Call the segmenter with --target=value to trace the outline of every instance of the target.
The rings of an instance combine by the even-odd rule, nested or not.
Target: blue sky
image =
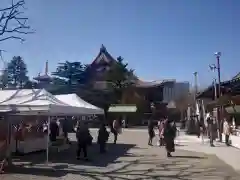
[[[214,51],[222,51],[221,63],[222,71],[222,79],[228,79],[235,75],[240,69],[240,53],[239,49],[240,37],[240,13],[239,9],[240,5],[240,1],[236,0],[26,0],[26,9],[25,14],[29,19],[29,23],[37,33],[28,36],[23,44],[15,40],[8,41],[0,44],[1,49],[8,51],[4,55],[5,60],[10,60],[12,56],[19,55],[23,57],[28,66],[30,76],[38,75],[39,71],[43,72],[45,61],[49,61],[49,70],[54,71],[58,62],[67,60],[72,61],[80,61],[84,63],[91,63],[98,53],[101,43],[105,45],[107,49],[114,57],[121,56],[128,62],[130,67],[134,69],[139,77],[144,80],[158,80],[168,78],[174,78],[180,81],[188,81],[193,82],[193,71],[199,72],[199,82],[200,86],[207,86],[212,80],[213,75],[209,70],[208,64],[215,63]],[[9,0],[1,0],[1,6]]]

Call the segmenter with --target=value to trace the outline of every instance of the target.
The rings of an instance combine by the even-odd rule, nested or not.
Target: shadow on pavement
[[[180,146],[178,147],[186,146],[186,145],[178,143],[175,143],[175,146]]]
[[[68,164],[85,165],[92,166],[105,167],[110,164],[112,163],[118,158],[126,155],[128,150],[136,146],[133,144],[107,144],[107,153],[103,154],[99,154],[99,145],[95,143],[88,147],[88,156],[90,160],[89,161],[77,160],[76,158],[77,142],[72,142],[70,148],[61,152],[51,152],[50,150],[49,157],[49,162],[55,164]],[[18,164],[27,164],[29,165],[44,164],[46,160],[46,153],[44,152],[37,152],[39,153],[26,154],[28,155],[20,156],[18,157],[13,159],[13,162],[15,162]]]
[[[47,168],[31,167],[19,166],[16,166],[12,167],[7,171],[6,175],[14,175],[14,174],[18,176],[19,178],[22,175],[31,175],[45,177],[62,177],[66,175],[67,173],[66,171],[62,170],[57,170],[50,168],[45,167]]]
[[[174,155],[172,156],[175,158],[181,158],[194,159],[203,159],[206,157],[194,156],[182,156],[176,155],[178,156]]]
[[[232,169],[227,166],[221,161],[217,160],[214,156],[209,158],[197,158],[193,156],[185,156],[187,157],[183,159],[175,158],[170,158],[166,159],[155,156],[149,155],[140,155],[134,158],[129,153],[129,159],[113,162],[119,165],[114,168],[108,168],[104,171],[100,171],[99,169],[81,167],[77,167],[70,165],[66,166],[62,165],[56,166],[52,168],[40,168],[28,167],[30,168],[18,167],[13,169],[12,173],[21,174],[27,174],[35,176],[42,176],[42,178],[46,179],[54,177],[57,178],[65,176],[70,174],[73,178],[84,179],[84,178],[89,179],[98,180],[103,179],[118,179],[122,180],[137,179],[164,179],[181,180],[194,179],[198,180],[207,179],[229,179],[238,178]],[[215,161],[218,165],[213,167],[213,164],[207,162],[210,161]],[[102,161],[106,160],[104,158]],[[190,157],[190,159],[186,158]]]
[[[8,174],[3,175],[3,180],[33,179],[40,180],[44,179],[45,180],[56,178],[73,179],[91,179],[95,180],[106,179],[118,179],[122,180],[137,179],[168,179],[175,180],[200,179],[198,180],[207,179],[240,179],[240,176],[236,175],[233,169],[220,160],[215,156],[209,156],[198,153],[194,153],[190,151],[177,150],[172,158],[168,158],[160,155],[165,155],[165,150],[160,148],[156,152],[151,152],[151,148],[147,149],[138,148],[133,144],[108,144],[108,152],[104,155],[99,154],[99,149],[98,145],[94,143],[89,149],[89,157],[93,161],[87,162],[76,160],[76,142],[71,142],[73,143],[70,149],[59,153],[50,153],[49,159],[50,165],[46,167],[44,163],[46,157],[45,153],[32,154],[23,156],[14,160],[18,165],[8,170]],[[131,149],[137,150],[128,152]],[[29,165],[23,165],[25,164],[31,164]],[[9,175],[10,178],[6,177]]]

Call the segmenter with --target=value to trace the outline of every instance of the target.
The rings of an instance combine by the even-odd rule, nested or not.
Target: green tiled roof
[[[231,79],[233,80],[240,79],[240,72]]]
[[[240,105],[236,105],[236,107],[235,105],[233,109],[233,106],[229,106],[225,108],[228,113],[232,114],[236,113],[240,113]]]
[[[111,105],[108,110],[108,112],[113,112],[118,113],[116,112],[123,113],[125,112],[130,113],[128,112],[132,113],[137,111],[137,109],[136,105],[118,104],[114,104],[116,105]]]

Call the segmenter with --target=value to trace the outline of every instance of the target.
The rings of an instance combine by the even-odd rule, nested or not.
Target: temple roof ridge
[[[171,79],[155,80],[149,81],[143,80],[138,78],[137,83],[136,81],[136,86],[141,87],[151,87],[163,85],[164,83],[171,82],[176,82],[176,81],[175,79]]]
[[[117,62],[116,61],[116,59],[112,57],[112,55],[107,51],[106,47],[102,44],[100,48],[100,50],[98,54],[92,63],[93,64],[98,63],[103,61],[107,63]]]
[[[238,72],[232,79],[232,80],[239,79],[240,77],[240,72]]]
[[[159,84],[157,83],[170,82],[176,82],[176,79],[164,79],[152,80],[148,80],[138,79],[139,81],[151,83],[155,83]]]
[[[105,46],[102,44],[100,50],[100,52],[104,52],[107,51]]]

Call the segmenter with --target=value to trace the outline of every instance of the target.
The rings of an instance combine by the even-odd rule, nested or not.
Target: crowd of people
[[[93,140],[86,122],[80,121],[77,123],[76,130],[76,136],[78,144],[77,153],[77,159],[81,159],[80,158],[81,151],[83,151],[84,160],[88,160],[87,150],[88,146],[92,144],[92,140]],[[103,122],[101,122],[98,132],[97,142],[99,146],[99,152],[101,153],[105,153],[106,151],[106,144],[109,138],[109,132],[107,131],[106,124]],[[114,120],[110,126],[111,132],[114,136],[114,144],[116,144],[118,135],[119,134],[121,133],[121,122],[120,124],[119,120]]]
[[[170,120],[166,118],[159,121],[157,125],[154,124],[155,121],[149,120],[148,125],[148,133],[149,137],[148,141],[148,145],[151,146],[153,145],[153,138],[156,137],[155,130],[157,127],[158,131],[158,146],[166,146],[167,157],[171,157],[172,155],[171,153],[175,151],[175,147],[174,140],[177,134],[177,129],[175,121]],[[77,159],[80,159],[81,152],[83,152],[84,159],[88,161],[88,155],[87,150],[89,145],[91,145],[93,138],[90,133],[87,121],[78,121],[75,128],[76,136],[78,144],[77,149]],[[122,127],[122,123],[118,120],[114,120],[110,125],[110,132],[107,131],[106,125],[102,122],[99,127],[98,134],[97,142],[99,145],[99,153],[106,153],[106,144],[109,138],[109,134],[112,133],[114,137],[113,143],[116,144],[118,136],[121,132]],[[210,140],[210,146],[214,146],[214,141],[217,137],[217,127],[216,120],[210,115],[207,120],[207,125],[206,127],[199,123],[199,132],[198,137],[203,136],[207,134]],[[226,145],[229,146],[230,142],[229,137],[231,133],[231,129],[229,123],[225,118],[223,125],[223,132],[225,136]],[[59,132],[59,127],[56,122],[53,121],[50,125],[50,132],[51,130],[50,137],[51,141],[55,141],[57,136]],[[68,143],[71,143],[68,139],[68,131],[66,127],[66,121],[63,121],[62,125],[62,129],[64,136],[67,140]]]
[[[214,141],[218,138],[220,129],[219,130],[218,124],[216,119],[213,115],[209,114],[209,115],[206,119],[206,123],[205,125],[204,121],[196,121],[198,122],[197,125],[198,131],[197,136],[202,138],[202,142],[204,142],[204,136],[206,136],[209,138],[210,146],[212,147],[216,146],[214,145]],[[223,131],[222,131],[225,137],[225,142],[227,146],[230,146],[231,144],[230,137],[232,129],[230,123],[227,119],[228,118],[224,118],[222,126],[223,127]],[[221,137],[221,134],[220,135]]]
[[[159,132],[159,146],[166,146],[167,156],[169,157],[173,156],[170,154],[175,151],[174,139],[175,139],[177,130],[175,122],[167,119],[164,119],[158,122],[157,128]],[[77,150],[76,155],[79,160],[81,153],[83,153],[83,159],[88,161],[88,148],[92,143],[93,138],[89,130],[88,123],[85,121],[78,121],[74,129],[76,134],[77,144]],[[112,133],[114,137],[113,143],[116,144],[118,136],[121,133],[122,125],[121,121],[115,119],[110,125],[110,132],[107,131],[106,124],[102,121],[99,127],[98,132],[97,142],[99,146],[99,153],[106,153],[106,144],[109,138],[110,133]],[[56,138],[59,134],[59,123],[56,121],[52,121],[50,124],[50,141],[56,141]],[[155,126],[153,121],[149,119],[148,128],[148,132],[149,136],[148,145],[152,146],[153,139],[155,136]],[[68,139],[68,130],[66,127],[66,120],[61,123],[62,124],[61,128],[63,132],[64,136],[68,143],[71,143]]]
[[[77,121],[77,123],[74,129],[75,133],[76,133],[77,145],[76,155],[78,160],[80,159],[81,151],[83,154],[83,158],[84,160],[88,160],[88,145],[89,147],[92,143],[93,139],[89,130],[88,123],[87,121]],[[59,136],[60,129],[61,129],[65,139],[68,144],[72,144],[71,143],[68,138],[68,134],[69,130],[67,127],[68,126],[67,121],[66,119],[60,123],[56,120],[52,120],[50,124],[50,134],[49,134],[51,142],[52,142],[56,141],[58,136]],[[101,153],[105,153],[106,151],[106,144],[109,138],[109,132],[107,131],[106,124],[102,121],[99,127],[98,132],[97,142],[99,146],[99,152]],[[118,120],[114,120],[110,125],[111,132],[114,136],[114,142],[112,143],[116,144],[118,135],[119,134],[121,133],[121,124]]]
[[[165,145],[167,153],[167,157],[171,157],[172,156],[171,153],[175,151],[175,147],[174,140],[176,137],[177,130],[175,122],[168,119],[163,119],[159,121],[158,120],[157,130],[158,128],[159,142],[159,146],[163,146]],[[148,145],[152,146],[153,139],[155,136],[155,132],[154,130],[155,126],[153,121],[151,120],[149,120],[148,125],[148,132],[149,136]]]

